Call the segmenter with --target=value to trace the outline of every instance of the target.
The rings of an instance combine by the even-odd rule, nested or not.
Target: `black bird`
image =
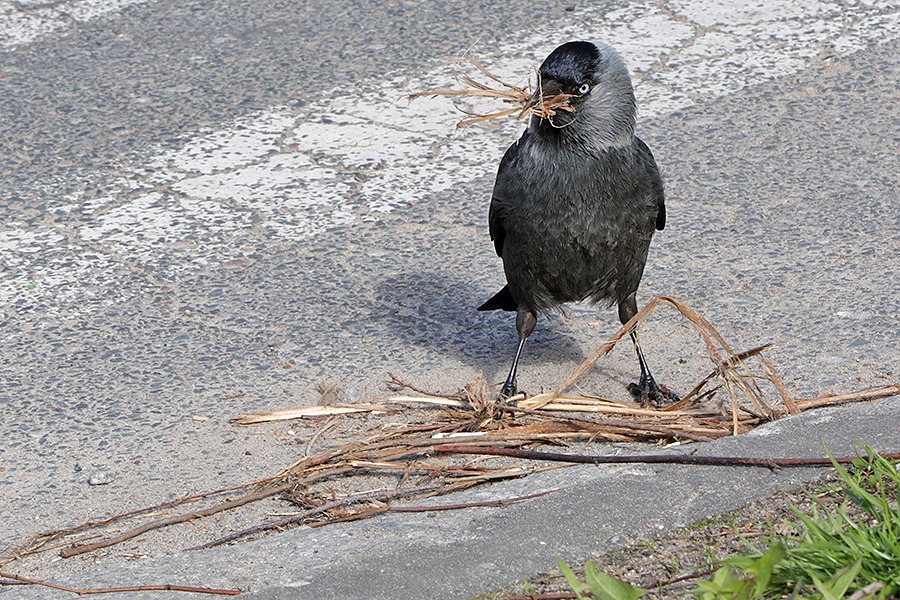
[[[515,311],[519,344],[508,376],[500,392],[503,399],[516,394],[516,370],[525,342],[536,326],[537,314],[549,312],[563,303],[587,300],[608,305],[617,304],[620,321],[624,324],[637,313],[636,292],[641,279],[654,230],[663,230],[666,219],[663,185],[655,160],[646,144],[634,135],[636,106],[631,80],[622,58],[612,47],[598,42],[575,41],[561,45],[548,56],[539,69],[539,84],[528,105],[536,108],[551,100],[567,99],[567,106],[532,116],[526,131],[505,153],[499,167],[489,212],[489,230],[497,253],[502,259],[508,285],[477,309]],[[639,383],[628,387],[642,404],[677,399],[676,395],[654,381],[641,350],[635,330],[631,332],[641,370]]]

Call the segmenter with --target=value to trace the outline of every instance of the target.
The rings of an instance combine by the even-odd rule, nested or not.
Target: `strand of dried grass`
[[[760,353],[759,358],[764,367],[769,379],[778,392],[781,398],[788,415],[794,415],[799,414],[800,409],[795,401],[785,387],[781,378],[768,358]]]
[[[687,394],[679,401],[660,409],[666,411],[677,410],[682,407],[691,404],[697,404],[699,400],[704,399],[700,393],[707,384],[718,376],[719,372],[718,366],[706,376]],[[764,345],[730,356],[724,362],[727,366],[735,363],[744,361],[748,358],[756,356],[764,358],[762,352],[770,348],[772,344],[764,344]],[[719,385],[712,389],[707,391],[706,395],[723,387]],[[772,372],[777,377],[773,367]],[[771,368],[771,363],[766,361]]]
[[[549,98],[544,98],[540,72],[535,68],[536,86],[517,86],[505,82],[487,69],[468,52],[463,58],[485,77],[500,85],[500,88],[485,84],[466,74],[458,62],[453,68],[454,79],[463,87],[459,89],[447,88],[436,88],[413,93],[408,96],[410,101],[423,97],[471,97],[494,98],[504,103],[516,105],[512,108],[485,114],[476,113],[457,107],[461,112],[471,116],[456,123],[458,128],[496,118],[514,115],[520,120],[530,115],[551,119],[559,111],[574,112],[569,102],[575,95],[561,93]],[[535,92],[539,101],[534,102]]]
[[[267,422],[297,419],[305,417],[312,417],[331,416],[363,412],[387,411],[390,409],[382,405],[366,403],[358,403],[354,404],[341,404],[321,405],[269,412],[235,416],[231,420],[233,424],[244,426]]]
[[[765,402],[763,393],[756,381],[757,376],[752,374],[746,365],[746,359],[752,356],[763,358],[761,353],[769,346],[764,346],[739,354],[734,352],[725,339],[705,317],[678,299],[668,296],[657,296],[650,301],[611,338],[596,349],[593,355],[587,359],[553,392],[544,396],[530,408],[539,408],[557,400],[601,358],[610,352],[623,337],[638,326],[661,304],[668,304],[688,319],[703,341],[709,358],[715,367],[713,372],[689,393],[678,407],[671,407],[673,411],[699,395],[704,387],[715,378],[731,398],[733,433],[738,433],[740,403],[737,398],[743,396],[761,413],[772,419],[776,417],[776,411]],[[764,360],[765,379],[771,382],[781,396],[787,412],[792,415],[798,409],[771,364]]]
[[[603,424],[610,426],[641,431],[650,431],[664,435],[673,439],[678,438],[687,439],[700,442],[715,439],[707,436],[688,432],[675,428],[665,427],[663,423],[656,425],[652,425],[645,423],[639,423],[618,419],[604,418]],[[592,426],[598,425],[596,420],[567,416],[549,415],[543,412],[518,406],[500,406],[500,410],[516,413],[522,413],[535,416],[542,419],[555,421],[562,420],[568,422],[580,423]]]
[[[407,389],[425,396],[461,400],[464,398],[464,394],[458,392],[454,395],[430,391],[417,386],[408,380],[389,371],[387,374],[390,378],[386,385],[393,391],[398,392]]]
[[[821,407],[847,403],[848,402],[870,400],[889,397],[900,395],[900,385],[890,385],[876,388],[871,388],[854,393],[839,395],[824,395],[810,399],[799,399],[796,401],[799,409],[804,410]]]

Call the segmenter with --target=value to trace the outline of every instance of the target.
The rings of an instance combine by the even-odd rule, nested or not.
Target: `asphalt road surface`
[[[227,419],[239,413],[316,404],[319,384],[340,385],[345,402],[383,396],[388,370],[430,388],[453,390],[480,374],[502,382],[516,340],[511,315],[474,312],[502,283],[502,267],[487,236],[486,212],[497,163],[523,125],[514,121],[454,129],[460,116],[446,100],[404,100],[408,92],[451,82],[451,67],[469,47],[492,71],[520,83],[554,46],[574,38],[600,39],[618,48],[634,74],[639,106],[639,134],[653,150],[667,183],[668,225],[654,240],[638,301],[671,294],[701,310],[738,349],[773,342],[773,358],[795,396],[847,392],[900,380],[900,203],[898,189],[898,11],[889,1],[719,3],[705,0],[588,3],[228,2],[2,0],[0,15],[0,548],[42,531],[268,475],[296,458],[290,424],[238,430]],[[114,551],[80,567],[80,583],[133,582],[143,573],[189,573],[198,583],[249,588],[260,597],[464,598],[553,566],[553,556],[585,557],[594,549],[707,515],[815,474],[736,480],[719,471],[653,470],[646,489],[698,480],[711,486],[685,509],[644,519],[623,517],[636,504],[627,483],[592,470],[565,470],[577,492],[567,502],[489,515],[490,528],[449,516],[440,523],[396,515],[358,529],[296,530],[212,553],[172,554],[161,546],[149,559],[128,562]],[[798,418],[805,426],[773,425],[762,435],[713,447],[733,451],[849,449],[852,441],[900,449],[898,404],[889,400]],[[613,311],[580,306],[538,324],[519,374],[522,389],[554,388],[618,324]],[[694,384],[701,348],[678,320],[664,317],[643,339],[655,376],[677,391]],[[627,348],[585,384],[619,395],[637,367]],[[576,535],[563,527],[542,529],[542,543],[528,537],[548,513],[591,524]],[[2,598],[52,598],[52,592],[0,587]],[[599,501],[609,508],[603,516],[588,510]]]

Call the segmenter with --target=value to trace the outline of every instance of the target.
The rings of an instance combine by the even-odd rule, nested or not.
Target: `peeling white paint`
[[[149,169],[163,168],[175,171],[194,172],[206,174],[228,170],[232,170],[259,160],[266,156],[279,150],[279,140],[295,123],[296,117],[281,109],[277,109],[239,119],[226,130],[215,132],[202,133],[178,151],[157,156],[148,162]]]
[[[13,48],[16,46],[33,42],[50,34],[62,32],[73,22],[84,22],[117,12],[128,6],[147,2],[147,0],[80,0],[53,2],[19,0],[15,2],[7,0],[0,0],[0,50]]]

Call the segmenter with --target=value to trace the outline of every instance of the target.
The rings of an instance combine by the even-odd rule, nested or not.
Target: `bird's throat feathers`
[[[635,133],[636,111],[635,97],[629,80],[626,79],[614,87],[597,87],[590,97],[574,105],[571,112],[561,111],[552,117],[543,117],[533,116],[529,125],[529,132],[546,141],[568,146],[573,150],[579,148],[590,153],[602,152],[609,149],[631,146]]]

